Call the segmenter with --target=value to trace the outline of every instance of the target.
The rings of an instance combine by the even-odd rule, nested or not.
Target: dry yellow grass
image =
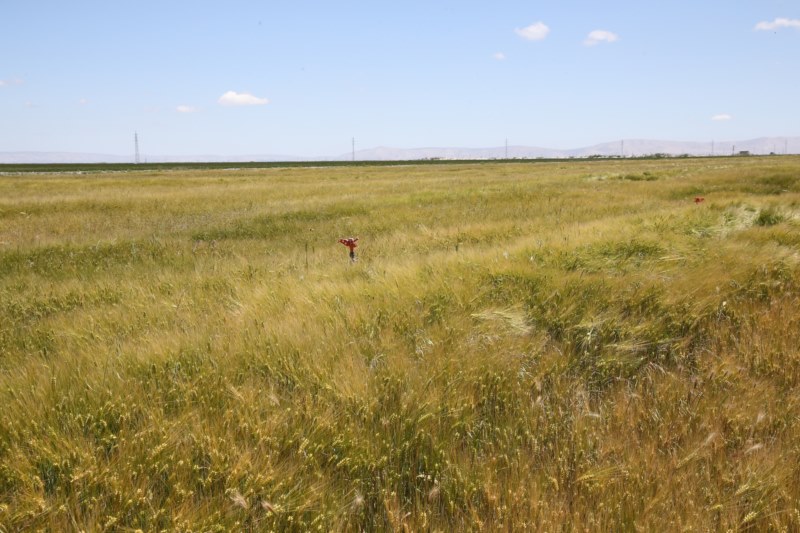
[[[795,530],[800,528],[800,394],[800,305],[800,157],[775,157],[425,166],[265,169],[0,176],[0,403],[0,529],[143,531],[314,530]],[[359,235],[358,263],[350,264],[338,237]]]

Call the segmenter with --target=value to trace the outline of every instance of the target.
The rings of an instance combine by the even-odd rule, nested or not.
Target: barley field
[[[0,531],[799,531],[800,512],[800,156],[700,158],[304,168],[176,169],[0,174]],[[352,264],[338,238],[358,236],[357,261]]]

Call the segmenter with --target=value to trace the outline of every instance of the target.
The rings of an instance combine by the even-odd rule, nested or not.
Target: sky
[[[619,139],[702,141],[800,135],[800,0],[696,0],[402,1],[231,0],[223,2],[168,0],[3,0],[0,15],[0,152],[37,151],[132,154],[137,131],[143,155],[222,155],[275,154],[312,157],[350,153],[353,137],[357,148],[494,147],[505,144],[568,149]]]

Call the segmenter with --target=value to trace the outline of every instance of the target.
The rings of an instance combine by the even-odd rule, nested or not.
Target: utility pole
[[[353,136],[352,141],[352,160],[354,163],[355,159],[355,139]]]
[[[505,159],[508,159],[508,138],[506,138],[505,141]]]

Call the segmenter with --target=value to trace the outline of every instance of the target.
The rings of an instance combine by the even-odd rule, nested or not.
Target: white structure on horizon
[[[138,132],[135,132],[134,136],[135,152],[135,158],[134,163],[139,165],[140,161],[139,143],[138,138]]]

